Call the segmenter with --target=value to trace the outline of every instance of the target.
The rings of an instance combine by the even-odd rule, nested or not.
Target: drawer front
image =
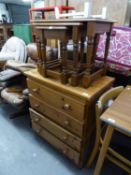
[[[41,101],[42,100],[39,100],[35,97],[31,95],[29,95],[29,96],[31,107],[42,114],[43,114],[49,118],[63,127],[76,135],[80,137],[84,136],[83,135],[83,128],[84,130],[83,124],[84,123],[80,122],[79,121],[74,119],[68,115],[60,111],[59,111],[55,108],[50,106],[46,103]]]
[[[73,161],[75,162],[75,164],[79,165],[80,155],[81,154],[71,148],[67,145],[65,144],[57,138],[50,133],[45,129],[41,127],[41,126],[34,122],[32,124],[32,128],[35,130],[38,135],[39,135],[49,143],[52,145],[65,155]]]
[[[28,80],[28,87],[31,94],[32,94],[39,99],[43,99],[41,100],[53,106],[59,110],[60,110],[65,113],[72,116],[77,119],[81,121],[84,119],[85,104],[71,98],[70,97],[56,91],[50,88],[48,88],[44,86],[29,79]]]
[[[63,142],[67,144],[73,148],[74,149],[78,151],[80,151],[81,147],[81,139],[77,137],[61,127],[50,120],[48,119],[44,116],[35,111],[36,110],[30,109],[30,112],[32,121],[37,123],[41,126],[43,127],[58,138]]]

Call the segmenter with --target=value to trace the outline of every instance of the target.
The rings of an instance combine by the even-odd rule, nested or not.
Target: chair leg
[[[107,159],[119,167],[125,171],[130,175],[131,175],[131,165],[129,166],[128,166],[121,161],[115,157],[114,157],[111,155],[107,154],[106,157]]]
[[[22,116],[25,114],[26,114],[27,110],[26,112],[23,108],[23,110],[21,110],[17,112],[10,114],[10,119],[14,119]]]
[[[87,165],[89,168],[92,164],[94,160],[99,149],[100,139],[99,135],[97,134],[99,133],[96,133],[96,137],[93,151],[92,152],[87,163]]]
[[[99,175],[104,161],[106,154],[106,153],[108,149],[108,147],[110,143],[114,129],[113,127],[109,125],[107,128],[104,139],[100,152],[97,162],[94,173],[94,175]]]

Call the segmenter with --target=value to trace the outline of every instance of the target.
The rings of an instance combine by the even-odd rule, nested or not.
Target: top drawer
[[[72,116],[72,117],[77,119],[81,121],[82,120],[84,119],[85,109],[85,103],[82,103],[76,100],[54,90],[50,88],[48,88],[44,86],[29,79],[27,81],[29,90],[31,94],[32,94],[39,99],[43,100],[44,101],[50,105],[51,105],[65,113]]]

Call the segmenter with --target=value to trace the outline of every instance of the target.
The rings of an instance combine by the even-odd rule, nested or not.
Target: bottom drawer
[[[38,125],[42,126],[41,127],[45,129],[63,142],[68,145],[74,149],[79,152],[81,151],[82,143],[81,139],[77,137],[71,133],[61,127],[50,120],[43,115],[40,114],[34,110],[30,108],[30,114],[32,121],[36,121],[34,122],[39,124]]]
[[[69,158],[77,165],[79,165],[80,155],[80,154],[65,144],[51,134],[46,130],[44,129],[39,125],[34,122],[32,122],[32,127],[36,132],[39,135],[43,138],[49,143],[52,145],[65,155]]]

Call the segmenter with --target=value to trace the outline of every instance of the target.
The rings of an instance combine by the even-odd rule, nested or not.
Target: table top
[[[86,89],[82,87],[78,86],[77,87],[73,87],[70,85],[69,84],[65,85],[61,84],[60,81],[53,79],[49,78],[45,78],[41,75],[38,73],[37,69],[33,69],[24,73],[29,78],[33,79],[38,82],[43,83],[45,86],[53,88],[55,90],[56,88],[57,92],[59,89],[60,91],[65,93],[65,92],[74,98],[78,98],[79,101],[90,101],[92,99],[93,101],[93,98],[98,96],[99,98],[99,94],[101,94],[107,89],[111,86],[114,81],[114,78],[106,76],[104,76],[93,82],[90,87],[86,88]]]
[[[41,23],[67,23],[80,22],[84,22],[82,23],[87,22],[92,22],[107,23],[112,23],[112,24],[116,22],[115,20],[106,19],[98,18],[67,18],[65,19],[50,19],[46,20],[44,19],[40,19],[32,20],[32,22]]]
[[[131,86],[127,86],[120,94],[109,108],[101,115],[100,119],[105,122],[111,125],[117,129],[119,129],[123,131],[124,132],[125,132],[131,136]]]

